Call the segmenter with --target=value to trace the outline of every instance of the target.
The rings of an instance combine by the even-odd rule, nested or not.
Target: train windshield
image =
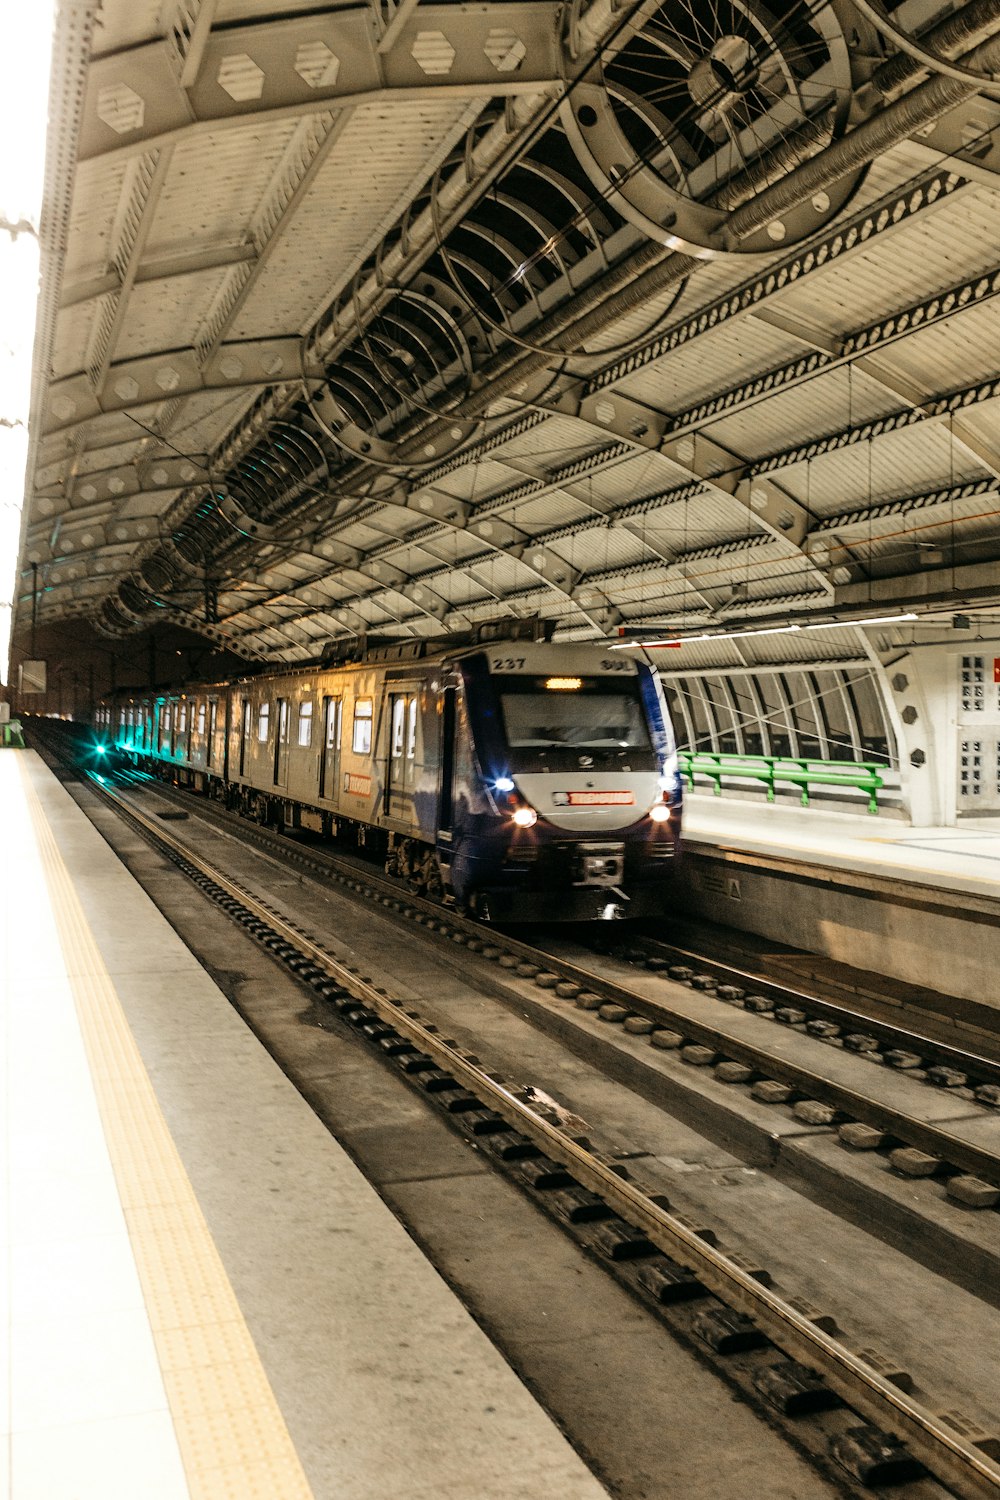
[[[500,699],[512,770],[580,768],[582,760],[595,767],[640,770],[656,769],[657,763],[636,679],[580,678],[524,678],[504,677],[499,679]]]

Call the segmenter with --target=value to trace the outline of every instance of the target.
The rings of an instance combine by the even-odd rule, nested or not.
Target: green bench
[[[768,802],[775,802],[775,783],[791,784],[801,788],[801,806],[810,806],[810,787],[825,785],[856,789],[868,793],[868,813],[878,814],[877,793],[886,785],[881,774],[886,768],[876,763],[853,761],[830,761],[782,756],[762,756],[680,751],[679,756],[680,769],[693,791],[697,774],[706,777],[714,783],[713,795],[721,795],[723,778],[741,778],[753,780],[765,786]]]

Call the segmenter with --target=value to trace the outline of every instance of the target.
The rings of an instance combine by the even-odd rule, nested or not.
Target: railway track
[[[662,1196],[645,1190],[494,1077],[473,1057],[400,1001],[350,970],[291,918],[196,853],[158,818],[127,804],[124,791],[104,783],[97,789],[136,830],[159,848],[212,899],[443,1109],[463,1133],[478,1142],[544,1200],[552,1214],[577,1228],[588,1225],[597,1250],[672,1327],[728,1363],[727,1377],[791,1421],[810,1413],[811,1435],[797,1439],[820,1457],[831,1452],[844,1473],[863,1485],[910,1481],[930,1495],[925,1471],[954,1495],[996,1495],[1000,1486],[1000,1469],[972,1425],[964,1434],[894,1383],[889,1365],[862,1356],[832,1330],[828,1320],[786,1298],[671,1210]],[[600,1007],[628,1004],[626,1016],[652,1021],[651,1036],[674,1011],[606,981],[601,993],[593,974],[508,938],[492,941],[493,934],[422,902],[402,896],[390,883],[345,868],[340,877],[354,891],[408,916],[442,940],[496,961],[544,989],[564,989],[562,998]],[[981,1171],[998,1172],[995,1158],[939,1131],[924,1144],[947,1145]],[[281,853],[330,877],[326,859],[284,845]],[[692,1045],[704,1046],[712,1028],[696,1028],[686,1016]],[[798,1084],[817,1092],[813,1075],[798,1070]],[[273,844],[273,838],[250,829],[254,842]],[[872,1102],[851,1096],[851,1102],[870,1111]],[[727,1037],[726,1060],[739,1063]]]
[[[993,1147],[911,1113],[873,1090],[861,1090],[831,1075],[830,1060],[809,1064],[784,1052],[764,1026],[742,1024],[740,1012],[772,1022],[776,1031],[803,1032],[818,1043],[864,1056],[957,1101],[969,1102],[990,1121],[1000,1109],[1000,1063],[984,1054],[946,1044],[906,1027],[872,1020],[867,1014],[647,937],[629,958],[604,960],[601,968],[482,925],[450,909],[401,890],[399,884],[364,865],[244,822],[200,799],[194,804],[201,816],[240,835],[261,850],[389,908],[450,944],[487,958],[510,973],[629,1030],[648,1035],[651,1044],[711,1070],[722,1081],[797,1112],[809,1122],[836,1125],[849,1145],[883,1153],[899,1171],[943,1182],[964,1207],[994,1209],[1000,1189],[1000,1120]],[[664,976],[708,1002],[718,998],[733,1014],[724,1024],[630,980],[638,960],[655,985]],[[192,796],[153,780],[157,790],[178,798],[178,807],[192,807]],[[140,772],[135,782],[149,784]]]

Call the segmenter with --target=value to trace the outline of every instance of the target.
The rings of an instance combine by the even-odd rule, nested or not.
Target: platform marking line
[[[35,789],[23,767],[22,778],[71,984],[99,1108],[192,1500],[313,1500],[312,1492],[216,1247],[172,1137],[118,997]]]

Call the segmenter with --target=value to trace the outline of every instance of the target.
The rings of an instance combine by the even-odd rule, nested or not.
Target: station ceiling
[[[43,226],[43,284],[15,630],[84,620],[114,640],[170,620],[252,660],[304,661],[340,636],[437,634],[503,615],[550,617],[562,636],[700,636],[704,662],[765,660],[781,650],[768,628],[1000,604],[1000,0],[882,6],[875,0],[798,0],[769,9],[755,0],[498,0],[478,6],[409,0],[319,6],[299,0],[61,0]],[[850,627],[808,634],[808,652],[833,658],[849,650]]]

